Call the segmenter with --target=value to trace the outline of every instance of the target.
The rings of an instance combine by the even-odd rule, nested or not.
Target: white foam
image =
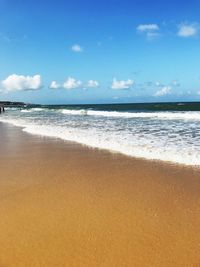
[[[153,147],[150,142],[140,140],[136,139],[129,142],[127,137],[117,136],[117,134],[110,135],[109,133],[102,135],[102,133],[97,130],[93,130],[91,131],[87,130],[73,129],[74,128],[67,129],[61,126],[57,126],[53,125],[49,126],[29,124],[22,120],[6,120],[0,119],[3,121],[14,124],[14,125],[24,127],[23,131],[33,134],[44,136],[53,137],[69,141],[80,143],[94,148],[105,149],[112,151],[139,158],[143,158],[153,160],[160,160],[168,162],[181,164],[193,166],[200,166],[200,151],[195,149],[182,149],[181,153],[177,149],[177,147],[172,147],[165,145],[164,146],[162,142]]]
[[[68,115],[87,115],[94,116],[113,117],[132,118],[143,118],[173,120],[177,119],[178,120],[200,120],[200,112],[192,112],[194,111],[186,112],[137,112],[126,112],[110,111],[106,111],[86,110],[72,110],[64,109],[60,111],[63,112],[61,113]]]
[[[134,145],[119,139],[113,138],[108,135],[102,136],[94,132],[70,130],[70,131],[66,130],[61,127],[54,128],[46,126],[29,126],[24,129],[24,131],[31,133],[53,137],[63,139],[69,141],[74,141],[91,147],[103,149],[109,149],[107,150],[118,152],[126,155],[140,158],[144,158],[152,160],[161,160],[176,163],[195,166],[200,165],[200,155],[194,150],[192,154],[187,152],[180,154],[179,151],[174,150],[161,147],[152,147],[147,145],[141,144],[138,142]]]
[[[32,108],[32,111],[43,111],[45,109],[41,108]]]
[[[31,108],[29,109],[25,109],[21,110],[22,113],[26,113],[37,112],[42,111],[45,109],[39,108]]]
[[[26,110],[21,110],[22,113],[28,113],[32,112],[32,110],[24,109]]]
[[[4,116],[0,116],[0,121],[11,123],[14,125],[22,127],[24,131],[34,134],[58,138],[83,144],[92,147],[118,152],[130,156],[155,160],[160,160],[188,165],[200,166],[200,124],[199,120],[200,112],[121,112],[109,111],[79,110],[63,110],[33,109],[27,110],[25,109],[20,112],[20,110],[5,112]],[[26,110],[32,112],[31,114],[26,114]],[[128,120],[122,118],[133,118],[133,120]],[[81,115],[80,117],[74,116],[72,115]],[[90,115],[84,117],[82,115]]]

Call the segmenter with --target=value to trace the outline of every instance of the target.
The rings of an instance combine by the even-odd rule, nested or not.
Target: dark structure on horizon
[[[4,101],[0,101],[0,106],[3,107],[1,106],[8,107],[24,107],[26,104],[22,102],[18,102]]]
[[[18,102],[4,101],[0,101],[0,114],[5,112],[5,108],[8,107],[14,107],[23,108],[28,105],[22,102]]]

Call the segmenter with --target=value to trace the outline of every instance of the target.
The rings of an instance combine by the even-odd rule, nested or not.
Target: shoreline
[[[108,148],[95,147],[76,141],[70,140],[66,140],[60,137],[59,137],[48,135],[37,133],[33,133],[25,130],[24,131],[25,127],[18,125],[13,124],[15,123],[4,121],[0,121],[0,124],[8,124],[14,127],[16,127],[22,130],[22,132],[26,133],[26,134],[35,136],[42,137],[49,139],[49,141],[60,140],[61,142],[74,144],[75,145],[81,146],[84,148],[89,149],[93,149],[99,151],[104,151],[113,154],[117,154],[126,157],[134,159],[132,160],[137,160],[146,161],[151,163],[155,163],[163,165],[164,164],[180,168],[184,167],[185,168],[191,168],[197,170],[197,171],[200,170],[200,165],[191,165],[183,163],[171,161],[168,161],[160,159],[154,159],[136,156],[126,154],[122,152],[116,150],[106,149]]]
[[[200,217],[200,170],[193,167],[172,164],[129,157],[121,154],[87,147],[83,145],[50,137],[45,137],[29,134],[16,127],[6,123],[0,123],[0,210],[2,215],[0,221],[0,266],[22,267],[89,266],[103,266],[107,267],[118,266],[145,266],[165,267],[172,266],[198,266],[200,262],[200,235],[199,231]]]

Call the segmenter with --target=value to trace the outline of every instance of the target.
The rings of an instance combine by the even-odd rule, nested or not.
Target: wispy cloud
[[[160,29],[158,25],[156,24],[141,24],[137,26],[137,31],[140,33],[145,35],[147,39],[149,39],[150,40],[155,38],[159,36],[159,29]]]
[[[133,86],[134,82],[134,81],[130,79],[126,80],[117,80],[115,77],[112,82],[111,88],[114,89],[122,90],[125,89],[129,89]]]
[[[138,24],[137,30],[141,32],[155,31],[159,30],[159,26],[156,24],[140,24],[139,26]]]
[[[0,33],[0,40],[4,41],[5,42],[10,43],[12,40],[9,36],[2,33]]]
[[[83,52],[83,48],[78,44],[74,44],[71,48],[72,51],[75,52],[79,52],[77,53]]]
[[[60,84],[56,81],[55,80],[50,83],[49,88],[52,89],[62,89],[60,88],[69,89],[67,90],[79,88],[82,86],[83,89],[92,88],[98,88],[100,85],[98,81],[94,80],[90,80],[86,83],[85,84],[81,81],[71,77],[68,77],[66,81],[62,84]]]
[[[172,89],[172,87],[170,86],[165,86],[163,87],[157,91],[154,95],[154,96],[158,97],[167,95],[171,93]]]
[[[6,43],[19,42],[20,42],[25,40],[29,37],[25,34],[21,36],[17,36],[13,37],[13,36],[11,37],[10,35],[0,32],[0,41],[2,41]]]
[[[95,88],[99,87],[99,82],[95,80],[89,80],[87,83],[86,87],[89,88]]]
[[[13,74],[9,76],[6,79],[1,82],[1,84],[4,90],[8,91],[6,92],[13,91],[19,91],[32,90],[36,90],[42,88],[41,77],[40,75],[28,76]]]
[[[194,37],[198,35],[199,31],[199,25],[196,23],[191,23],[193,24],[187,23],[181,23],[183,24],[178,25],[178,30],[177,35],[180,37],[188,38],[190,37]]]

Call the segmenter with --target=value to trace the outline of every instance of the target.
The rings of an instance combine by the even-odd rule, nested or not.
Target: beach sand
[[[0,267],[96,267],[143,267],[200,266],[200,170],[192,168],[136,159],[102,150],[91,149],[77,144],[54,139],[31,135],[23,132],[20,128],[0,123]]]

